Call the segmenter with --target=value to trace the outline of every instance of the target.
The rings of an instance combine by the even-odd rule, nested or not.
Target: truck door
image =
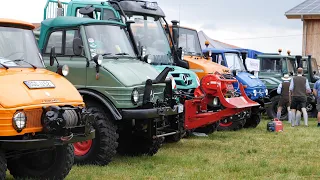
[[[48,39],[47,43],[44,47],[42,51],[44,61],[48,69],[54,72],[58,71],[57,70],[57,62],[52,66],[50,66],[50,52],[52,47],[55,47],[55,51],[59,65],[69,65],[69,74],[65,77],[77,88],[85,87],[86,81],[87,70],[86,69],[86,58],[83,56],[75,56],[73,52],[73,39],[76,37],[80,37],[80,33],[79,29],[65,29],[63,30],[59,30],[51,32]]]

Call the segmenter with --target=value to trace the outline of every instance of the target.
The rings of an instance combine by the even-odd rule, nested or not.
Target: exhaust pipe
[[[61,2],[58,0],[58,4],[57,13],[57,17],[60,16],[64,16],[64,8],[62,6]]]
[[[298,55],[295,57],[297,62],[298,68],[302,68],[302,60],[301,62],[302,56]]]

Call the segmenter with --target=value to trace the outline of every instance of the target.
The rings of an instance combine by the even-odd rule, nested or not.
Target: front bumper
[[[89,133],[90,134],[74,135],[71,139],[65,140],[63,140],[63,137],[55,137],[48,139],[39,139],[19,140],[0,140],[0,145],[1,149],[8,150],[23,150],[47,148],[55,146],[67,144],[84,141],[94,139],[95,137],[95,130],[92,129]]]
[[[255,100],[256,102],[260,104],[260,107],[259,107],[261,111],[262,111],[268,108],[272,105],[272,103],[269,97],[267,97],[269,96],[265,97],[262,99],[263,98]]]
[[[128,120],[135,119],[148,119],[157,118],[163,116],[177,115],[183,112],[183,105],[181,104],[177,104],[179,105],[175,105],[173,108],[169,107],[161,107],[146,109],[123,109],[121,113],[123,118],[124,119]]]

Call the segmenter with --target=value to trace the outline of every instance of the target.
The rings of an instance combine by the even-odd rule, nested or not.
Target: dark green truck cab
[[[171,80],[166,78],[170,68],[166,68],[160,73],[152,66],[138,59],[128,38],[125,24],[112,20],[107,21],[76,17],[60,17],[45,19],[41,24],[40,33],[35,32],[39,37],[39,47],[48,70],[56,71],[57,67],[53,64],[55,59],[58,66],[65,65],[69,66],[69,73],[66,78],[75,86],[83,97],[87,107],[96,117],[94,125],[96,132],[96,138],[90,141],[74,144],[76,162],[104,165],[108,164],[117,151],[122,154],[136,155],[141,154],[154,155],[160,147],[165,136],[175,135],[175,139],[180,139],[180,130],[183,125],[183,104],[172,104],[172,91]]]
[[[303,74],[308,80],[311,89],[315,83],[319,78],[319,72],[316,60],[310,56],[291,55],[288,50],[288,54],[281,54],[281,51],[279,49],[279,53],[266,53],[258,55],[257,57],[260,61],[260,69],[258,75],[262,82],[264,82],[266,86],[269,91],[269,95],[272,102],[272,104],[267,110],[267,115],[271,118],[276,117],[277,108],[279,100],[280,100],[280,96],[277,92],[277,87],[282,81],[281,76],[282,78],[284,74],[288,74],[292,77],[297,75],[297,68],[302,67],[304,72]],[[309,115],[309,117],[315,117],[317,112],[316,111],[316,103],[315,98],[309,94],[306,108]],[[287,119],[287,111],[285,107],[282,112],[281,119]]]

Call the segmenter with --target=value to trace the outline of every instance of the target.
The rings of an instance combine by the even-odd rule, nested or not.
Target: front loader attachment
[[[259,104],[249,99],[246,95],[243,86],[239,82],[239,87],[241,92],[241,96],[237,95],[236,91],[233,87],[233,83],[237,82],[236,78],[232,79],[225,79],[220,73],[216,72],[215,74],[209,74],[202,78],[200,85],[194,92],[195,98],[191,100],[185,100],[185,129],[189,130],[197,128],[206,126],[217,122],[224,119],[230,118],[236,120],[249,117],[251,107],[255,106],[259,106]]]

